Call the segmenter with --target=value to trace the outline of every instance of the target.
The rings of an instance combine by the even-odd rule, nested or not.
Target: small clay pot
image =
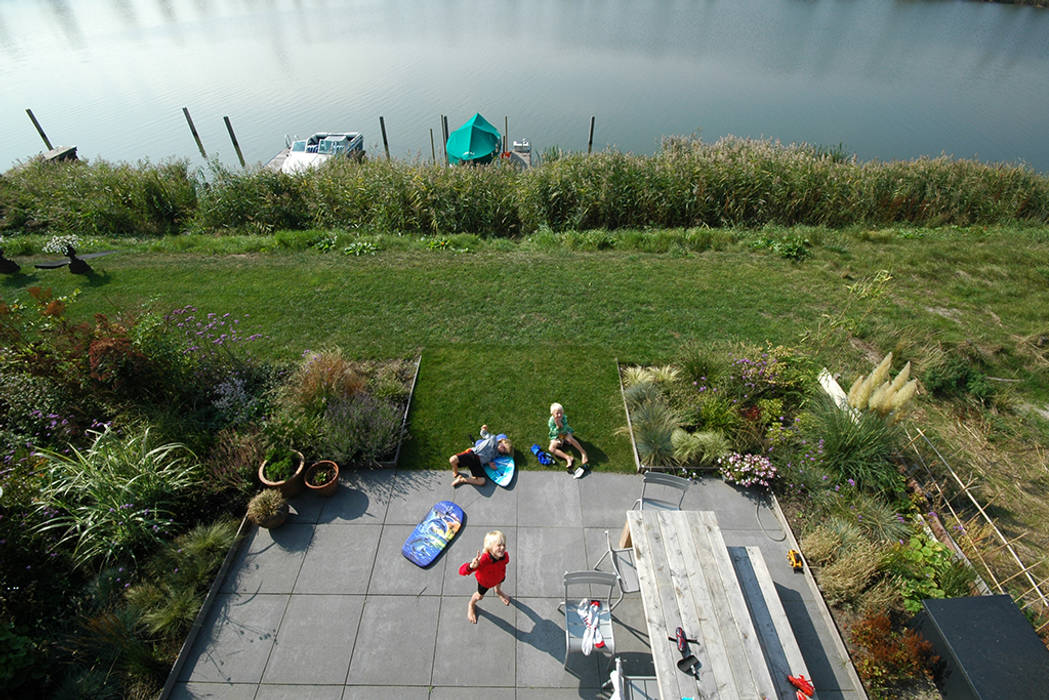
[[[321,460],[311,465],[306,471],[304,481],[307,490],[321,496],[330,496],[334,494],[338,487],[339,467],[337,463],[331,460]],[[332,472],[331,478],[323,484],[314,486],[312,477],[317,472],[322,470],[328,470]]]

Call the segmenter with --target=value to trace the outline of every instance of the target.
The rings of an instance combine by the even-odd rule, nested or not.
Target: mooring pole
[[[203,158],[207,159],[206,153],[194,124],[187,107],[183,107],[183,112],[199,150]]]
[[[246,164],[233,129],[228,115],[223,117],[227,129],[239,160],[242,167],[246,167]]]
[[[504,124],[503,147],[503,153],[509,150],[508,120],[508,116],[504,116]]]
[[[441,115],[443,134],[443,147],[445,164],[448,165],[449,161],[447,150],[447,144],[449,137],[448,121],[446,115]]]
[[[41,126],[30,108],[26,108],[26,112],[40,136],[49,150],[53,150],[53,147]]]
[[[384,122],[384,118],[380,115],[379,119],[384,148],[387,161],[391,160],[390,159],[390,154],[387,137],[387,134]]]
[[[588,155],[592,152],[593,136],[596,116],[592,116],[591,118],[589,134],[588,145]]]
[[[433,130],[432,128],[429,129],[430,135],[431,147],[432,157],[433,163],[436,164],[435,146]]]

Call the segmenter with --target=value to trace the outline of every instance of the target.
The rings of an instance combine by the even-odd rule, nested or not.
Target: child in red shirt
[[[482,599],[489,588],[494,588],[495,592],[505,605],[510,605],[510,598],[501,591],[500,584],[505,580],[506,568],[510,558],[506,551],[505,536],[501,531],[494,530],[487,533],[484,540],[484,552],[479,551],[471,561],[463,564],[459,571],[460,575],[467,576],[474,572],[477,580],[477,590],[472,596],[468,605],[468,618],[470,622],[476,624],[477,620],[476,604]]]

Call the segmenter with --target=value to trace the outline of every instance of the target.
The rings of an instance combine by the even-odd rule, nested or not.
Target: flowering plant
[[[720,475],[728,482],[734,482],[744,486],[770,486],[772,480],[776,475],[776,468],[769,459],[761,455],[749,454],[741,454],[734,452],[718,459]]]
[[[80,240],[78,236],[74,234],[67,234],[65,235],[58,235],[54,236],[43,245],[43,251],[47,253],[60,254],[65,254],[68,245],[74,248],[80,245]]]

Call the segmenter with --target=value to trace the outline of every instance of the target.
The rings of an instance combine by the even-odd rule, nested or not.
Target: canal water
[[[440,115],[447,114],[452,129],[478,111],[501,129],[508,116],[510,139],[529,138],[535,147],[586,150],[591,116],[596,116],[594,147],[652,154],[665,136],[696,134],[709,142],[729,134],[842,147],[864,159],[903,159],[944,153],[987,161],[1022,162],[1049,174],[1049,10],[954,0],[0,0],[0,171],[44,148],[25,110],[31,107],[53,144],[78,145],[81,157],[132,162],[180,157],[203,165],[181,109],[188,106],[209,155],[233,165],[237,160],[222,118],[228,115],[248,163],[265,161],[283,146],[285,137],[325,130],[362,130],[370,154],[383,152],[378,118],[384,117],[394,158],[431,160],[431,129],[440,155]]]

